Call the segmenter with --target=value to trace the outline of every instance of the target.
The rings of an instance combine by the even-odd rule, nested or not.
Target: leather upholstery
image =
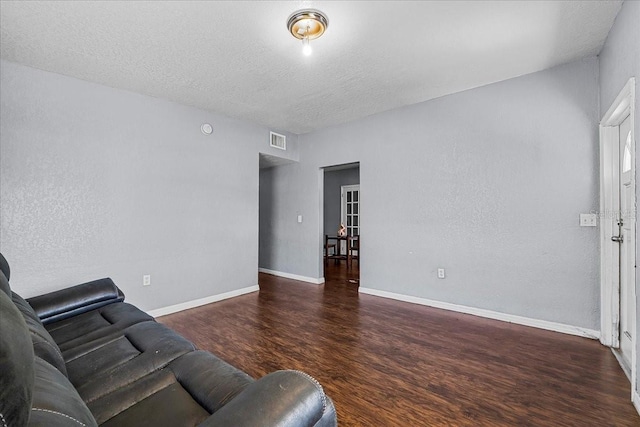
[[[46,325],[48,331],[63,351],[73,348],[94,340],[121,333],[124,329],[137,323],[154,320],[153,318],[136,307],[127,303],[121,302],[107,305],[76,316]]]
[[[326,395],[327,403],[324,412],[321,419],[316,423],[314,427],[334,427],[338,425],[337,419],[337,415],[333,401]]]
[[[179,383],[210,413],[216,412],[254,381],[250,376],[225,362],[212,354],[204,351],[196,351],[183,356],[171,363],[168,367],[173,373]]]
[[[95,419],[73,386],[64,375],[54,367],[36,356],[34,364],[35,368],[35,381],[29,426],[57,427],[84,426],[97,426]]]
[[[32,393],[34,384],[33,349],[27,326],[22,316],[6,293],[0,291],[0,425],[13,426],[21,426],[26,425],[32,400]],[[0,274],[0,281],[6,281],[4,274]]]
[[[314,380],[306,374],[296,371],[277,371],[262,378],[248,387],[239,395],[200,425],[209,427],[220,426],[256,426],[260,425],[284,427],[294,427],[315,426],[320,420],[326,409],[327,401],[321,386]]]
[[[337,423],[334,405],[314,379],[299,371],[278,371],[257,381],[210,353],[196,350],[193,344],[135,307],[121,301],[125,296],[108,278],[26,300],[11,291],[2,264],[7,262],[1,257],[0,295],[0,426],[144,426],[297,426],[334,427]]]
[[[59,370],[63,374],[67,376],[66,364],[59,347],[30,306],[24,299],[17,294],[12,293],[12,300],[21,313],[24,318],[30,333],[33,345],[34,354],[49,363]]]
[[[105,278],[93,281],[28,299],[29,303],[45,325],[56,321],[75,316],[124,299],[120,291],[110,278]]]
[[[11,296],[11,291],[8,279],[5,275],[4,271],[0,272],[0,292],[1,292],[8,296]],[[3,256],[1,260],[4,260]],[[7,270],[7,275],[8,273],[8,268]],[[1,258],[1,253],[0,256]]]
[[[0,253],[0,270],[4,275],[8,282],[10,279],[10,268],[8,263],[4,256]]]
[[[90,402],[131,382],[164,367],[171,361],[182,355],[195,350],[194,345],[167,327],[155,322],[144,322],[128,327],[121,336],[93,341],[74,349],[63,352],[69,373],[69,379],[77,388],[79,393],[86,402]]]
[[[117,416],[100,425],[107,427],[134,426],[196,426],[209,415],[178,383],[171,383],[169,386],[152,395],[128,411]],[[172,410],[166,410],[169,406]]]
[[[177,423],[168,425],[197,425],[226,404],[245,388],[255,380],[208,352],[196,351],[182,356],[169,364],[165,369],[159,371],[89,404],[90,408],[100,425],[140,425],[143,420],[150,422],[149,417],[156,416],[163,419],[179,416],[191,422],[185,424]],[[167,414],[166,406],[176,407],[176,400],[181,401],[182,411],[178,413]]]

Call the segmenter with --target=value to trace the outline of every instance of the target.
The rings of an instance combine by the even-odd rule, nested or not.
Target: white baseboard
[[[600,331],[575,326],[503,313],[477,308],[438,301],[373,289],[369,288],[360,287],[359,292],[376,296],[417,304],[483,317],[547,330],[594,339],[599,339]]]
[[[249,293],[259,291],[259,285],[255,285],[228,292],[181,303],[162,308],[149,311],[148,314],[153,317],[158,317],[197,307],[219,301],[227,299]]]
[[[617,360],[621,368],[625,374],[631,384],[632,380],[632,376],[631,372],[630,367],[628,367],[626,363],[625,363],[619,350],[611,347],[611,351]]]
[[[640,395],[637,390],[633,390],[632,393],[632,402],[635,408],[639,415],[640,415]]]
[[[315,278],[288,273],[272,270],[264,268],[259,268],[258,270],[259,272],[277,276],[280,277],[296,280],[310,283],[315,284],[323,284],[325,281],[324,277],[319,278]]]

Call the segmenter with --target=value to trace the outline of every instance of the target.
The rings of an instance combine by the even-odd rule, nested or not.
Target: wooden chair
[[[348,246],[347,250],[348,252],[349,258],[351,261],[353,264],[353,260],[357,260],[359,263],[360,241],[360,236],[358,235],[353,235],[348,241]],[[356,252],[355,256],[354,252]]]
[[[329,243],[329,236],[325,235],[324,256],[325,263],[327,263],[329,258],[330,257],[334,257],[337,255],[336,248],[337,246],[335,242],[333,243]],[[333,249],[332,254],[330,254],[330,249]],[[334,261],[338,262],[337,257]]]

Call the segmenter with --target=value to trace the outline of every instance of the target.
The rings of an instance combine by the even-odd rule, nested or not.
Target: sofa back
[[[34,356],[32,344],[25,321],[5,290],[9,288],[8,282],[4,274],[0,272],[0,311],[1,315],[0,328],[0,385],[0,425],[15,426],[25,426],[28,420],[31,406],[34,381]]]
[[[10,279],[10,268],[8,263],[4,256],[0,253],[0,270],[4,275],[7,281],[7,284]]]
[[[68,377],[66,366],[63,356],[59,347],[27,301],[17,294],[12,291],[12,300],[24,318],[32,340],[33,346],[34,354],[51,364],[67,377]]]

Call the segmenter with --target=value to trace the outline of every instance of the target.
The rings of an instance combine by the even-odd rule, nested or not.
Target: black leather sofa
[[[0,419],[0,427],[28,426],[227,426],[231,427],[250,426],[337,426],[335,408],[318,382],[300,371],[278,371],[256,380],[208,352],[197,350],[194,345],[134,306],[124,302],[124,295],[110,279],[103,279],[26,300],[11,291],[9,284],[10,270],[5,258],[0,254]]]

